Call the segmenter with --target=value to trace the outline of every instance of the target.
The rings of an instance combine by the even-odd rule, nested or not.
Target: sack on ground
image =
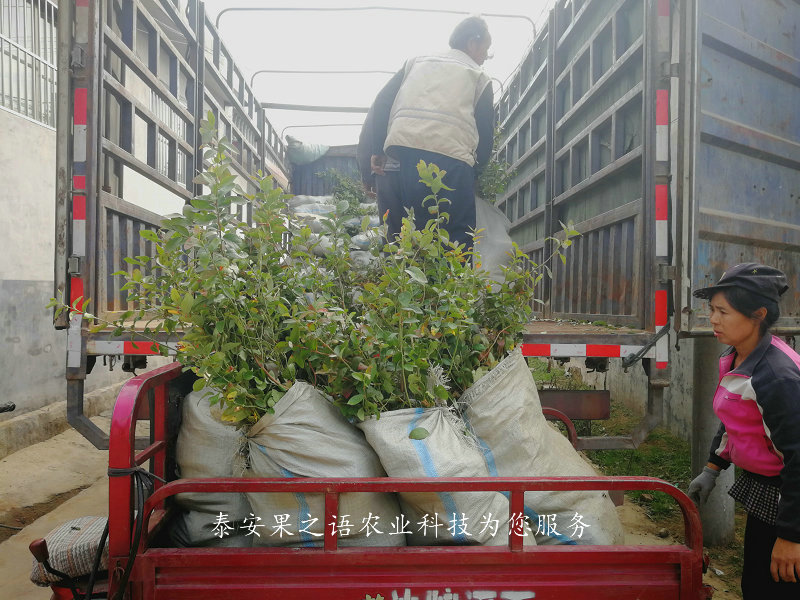
[[[551,476],[597,476],[596,472],[574,449],[567,439],[547,423],[542,411],[537,388],[525,359],[518,348],[463,394],[460,400],[465,420],[481,442],[491,475],[544,477]],[[622,544],[623,533],[616,511],[607,493],[603,491],[544,491],[525,493],[526,512],[538,544]]]
[[[357,425],[364,432],[369,443],[377,453],[389,477],[410,478],[433,477],[489,477],[480,448],[471,439],[462,420],[445,407],[429,408],[405,409],[381,413],[379,418],[372,417]],[[407,525],[409,545],[467,544],[503,545],[508,543],[509,504],[506,498],[498,492],[407,492],[399,494],[402,513]],[[413,430],[428,432],[424,439],[409,439]],[[533,543],[533,535],[528,535],[525,542]]]
[[[266,415],[248,431],[249,477],[342,477],[351,478],[384,477],[385,473],[378,458],[366,442],[362,433],[345,419],[337,408],[317,390],[306,383],[298,382],[276,403],[273,414]],[[257,546],[285,546],[320,547],[323,542],[323,527],[332,527],[332,523],[324,523],[324,494],[250,493],[248,497],[258,520],[257,535],[253,535],[253,544]],[[339,497],[339,512],[336,523],[340,546],[405,546],[405,536],[391,534],[391,526],[400,515],[396,494],[384,493],[345,493]]]
[[[243,469],[241,450],[244,440],[241,433],[232,426],[221,422],[219,405],[209,405],[210,390],[192,392],[184,398],[181,409],[182,419],[176,443],[176,460],[181,478],[207,478],[240,476]],[[217,493],[211,494],[190,492],[175,495],[175,504],[183,510],[171,523],[169,534],[172,541],[178,547],[212,546],[233,547],[247,547],[251,545],[251,539],[242,533],[242,528],[252,512],[249,503],[243,493]]]

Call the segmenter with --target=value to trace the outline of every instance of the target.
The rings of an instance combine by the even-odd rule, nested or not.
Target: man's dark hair
[[[760,323],[760,334],[762,337],[778,319],[780,314],[779,304],[772,300],[739,287],[728,287],[720,290],[732,308],[750,318],[754,318],[754,313],[762,307],[766,308],[767,312],[765,317]]]
[[[485,37],[489,32],[487,23],[481,18],[476,16],[472,16],[465,19],[458,24],[453,31],[449,39],[449,46],[453,49],[466,51],[468,42],[473,39],[479,39]]]

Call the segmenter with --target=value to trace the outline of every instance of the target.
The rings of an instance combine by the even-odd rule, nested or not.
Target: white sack
[[[460,400],[465,419],[482,444],[490,473],[497,476],[547,477],[552,476],[597,476],[596,472],[577,452],[561,433],[549,426],[542,412],[537,387],[521,351],[517,349],[463,394]],[[622,544],[623,533],[616,511],[606,491],[544,491],[525,493],[525,504],[532,528],[539,529],[539,516],[555,515],[555,531],[560,535],[536,533],[537,544]],[[576,513],[587,526],[579,537],[579,527],[572,526]],[[542,529],[547,530],[545,520]]]
[[[295,195],[288,199],[288,205],[291,210],[296,211],[296,207],[306,204],[336,204],[332,195],[319,196],[303,195]]]
[[[489,473],[480,450],[466,434],[464,422],[445,407],[405,409],[381,413],[380,418],[371,417],[358,425],[364,432],[369,443],[377,453],[388,475],[401,478],[442,477],[488,477]],[[488,545],[503,545],[508,543],[509,504],[506,498],[498,492],[406,492],[399,495],[403,515],[409,523],[408,545],[433,545],[451,543],[478,543]],[[440,525],[437,538],[433,529],[422,531],[420,525],[427,515]],[[423,439],[409,439],[409,433],[418,428],[424,428],[429,435]],[[455,513],[457,521],[464,515],[465,533],[456,526],[449,530]],[[499,528],[487,528],[486,522],[499,519]],[[528,532],[525,543],[533,544],[533,536]]]
[[[248,477],[314,477],[357,478],[384,477],[385,473],[378,458],[366,442],[362,433],[346,420],[337,408],[317,390],[306,383],[298,382],[276,403],[273,414],[266,414],[248,431],[249,461]],[[261,518],[258,538],[254,536],[253,544],[257,546],[321,546],[323,542],[323,527],[330,527],[330,523],[324,523],[324,494],[248,493],[248,497],[256,516]],[[405,535],[391,535],[391,526],[400,513],[396,495],[385,493],[348,493],[340,495],[337,524],[343,525],[342,517],[352,524],[349,536],[340,534],[339,546],[405,546]],[[276,529],[281,515],[288,515],[285,529]],[[378,531],[364,526],[374,522]]]
[[[297,214],[331,215],[336,212],[336,206],[332,204],[312,203],[304,204],[293,206],[293,212]]]
[[[489,272],[491,278],[500,283],[503,279],[502,266],[506,265],[511,261],[512,241],[508,233],[511,223],[502,211],[489,202],[477,196],[475,200],[476,208],[476,231],[480,230],[474,249],[476,253],[475,264],[480,264],[482,269]]]
[[[210,390],[189,393],[181,404],[182,420],[176,443],[176,460],[181,478],[212,478],[241,476],[242,468],[240,449],[244,440],[240,432],[220,420],[220,407],[209,405]],[[173,519],[170,531],[170,539],[179,547],[209,546],[248,547],[251,541],[242,529],[244,520],[250,517],[251,508],[243,493],[215,493],[211,494],[190,492],[175,495],[175,503],[185,511]],[[225,515],[226,526],[219,518],[220,514]]]

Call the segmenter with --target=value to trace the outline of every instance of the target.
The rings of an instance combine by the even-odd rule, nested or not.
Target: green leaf
[[[194,299],[191,294],[185,294],[180,303],[180,311],[186,315],[190,314],[194,303]]]
[[[428,437],[430,434],[428,430],[422,427],[417,427],[410,432],[408,438],[414,440],[422,440]]]
[[[423,284],[427,284],[428,280],[424,273],[416,266],[412,266],[405,270],[405,271],[411,278],[419,283]]]
[[[204,378],[200,378],[194,381],[193,386],[192,386],[194,391],[200,391],[205,388],[206,383]]]
[[[145,239],[155,243],[158,243],[160,240],[156,232],[152,230],[146,229],[140,230],[140,236]]]
[[[347,404],[351,406],[357,405],[361,403],[364,398],[363,394],[355,394],[348,400]]]

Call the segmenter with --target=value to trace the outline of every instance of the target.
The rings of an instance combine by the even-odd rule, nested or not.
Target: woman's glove
[[[687,494],[693,501],[697,505],[705,504],[716,483],[716,479],[721,471],[705,466],[702,471],[690,484],[688,488]]]

